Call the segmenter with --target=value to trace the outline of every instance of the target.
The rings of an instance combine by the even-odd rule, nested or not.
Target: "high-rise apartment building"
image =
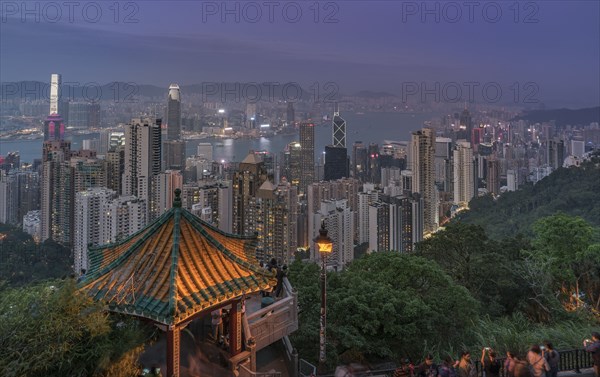
[[[487,188],[488,192],[496,196],[500,194],[500,160],[493,158],[487,160],[487,173],[486,178]]]
[[[288,182],[297,187],[299,187],[300,183],[301,171],[301,159],[302,151],[301,146],[299,142],[291,142],[287,147],[284,152],[283,163],[283,167],[281,175],[282,178],[286,178]]]
[[[474,196],[474,183],[473,152],[470,143],[465,141],[457,142],[455,150],[453,151],[454,181],[454,195],[453,199],[454,203],[463,206],[467,206],[470,201]]]
[[[434,164],[435,152],[435,133],[433,129],[429,128],[422,128],[424,129],[412,133],[411,142],[411,160],[412,180],[412,192],[420,194],[424,201],[424,232],[431,232],[436,231],[439,223],[438,216],[437,189],[435,185],[435,168]]]
[[[153,176],[151,195],[150,201],[151,203],[150,221],[152,221],[160,216],[171,208],[175,197],[174,193],[176,189],[183,189],[183,176],[181,172],[177,170],[168,170]]]
[[[115,195],[115,192],[106,188],[93,188],[76,193],[74,208],[74,234],[73,238],[74,268],[77,274],[81,273],[89,268],[88,261],[88,250],[89,246],[96,246],[104,243],[102,237],[102,227],[101,218],[105,203],[111,201]]]
[[[139,199],[145,200],[147,205],[150,202],[153,177],[161,172],[161,119],[153,120],[146,118],[134,119],[126,126],[125,133],[124,173],[122,179],[122,187],[123,195],[128,196],[135,196]],[[150,213],[153,209],[148,207],[148,218]]]
[[[299,191],[302,193],[306,193],[308,186],[315,181],[315,163],[314,154],[315,132],[315,124],[310,122],[305,122],[300,124],[299,134],[300,138],[300,168]]]
[[[73,197],[71,179],[71,169],[68,163],[71,156],[70,141],[62,141],[45,141],[43,145],[42,166],[41,217],[41,240],[43,241],[50,238],[56,241],[67,245],[71,239],[71,213]]]
[[[327,200],[321,202],[321,208],[314,216],[312,233],[310,237],[313,254],[312,259],[319,260],[320,256],[313,240],[317,235],[323,221],[328,231],[328,236],[333,240],[333,250],[328,257],[327,262],[328,267],[337,270],[341,270],[350,262],[354,259],[354,221],[355,217],[353,212],[349,207],[346,200]]]
[[[251,153],[240,163],[238,170],[234,174],[232,185],[233,191],[233,217],[232,221],[233,229],[233,233],[243,235],[253,235],[256,230],[257,210],[256,201],[256,197],[258,190],[267,179],[267,172],[259,155]]]

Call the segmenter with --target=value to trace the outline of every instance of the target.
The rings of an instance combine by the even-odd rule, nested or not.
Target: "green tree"
[[[535,262],[545,266],[545,271],[551,278],[552,289],[560,293],[560,297],[568,308],[579,308],[583,305],[588,305],[598,312],[600,301],[600,244],[594,243],[594,239],[599,237],[599,232],[582,218],[570,216],[563,213],[558,214],[540,219],[533,226],[535,237],[533,241],[534,248],[530,253],[531,257]]]
[[[142,345],[151,331],[133,319],[107,314],[100,305],[94,303],[85,295],[77,291],[74,281],[70,280],[49,282],[22,288],[0,290],[0,376],[102,376],[114,362],[119,362],[128,351]],[[121,370],[121,375],[136,375],[136,369]]]
[[[424,349],[433,347],[442,348],[458,340],[477,315],[477,303],[465,288],[455,284],[436,263],[417,256],[401,254],[396,252],[380,252],[368,255],[353,262],[342,272],[328,274],[328,291],[327,354],[331,367],[341,361],[396,359],[407,356],[420,357]],[[318,285],[319,269],[317,265],[298,262],[291,265],[290,278],[293,286],[299,291],[300,309],[300,330],[291,337],[302,357],[315,361],[318,355],[318,335],[320,298]]]

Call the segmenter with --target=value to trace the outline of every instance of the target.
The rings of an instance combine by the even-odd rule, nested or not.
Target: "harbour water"
[[[424,122],[435,118],[437,114],[377,113],[354,114],[352,113],[342,114],[347,123],[347,145],[350,155],[353,142],[358,141],[368,144],[372,142],[381,144],[385,140],[401,141],[410,139],[411,132],[422,128]],[[213,156],[216,161],[224,160],[229,162],[243,160],[250,150],[264,150],[275,153],[282,152],[290,142],[298,140],[298,133],[293,134],[278,135],[267,138],[247,139],[221,139],[187,140],[186,145],[186,152],[188,156],[195,155],[198,143],[205,142],[213,144]],[[36,158],[41,158],[43,139],[34,140],[0,140],[0,155],[5,155],[9,152],[19,151],[22,162],[31,162]],[[324,150],[325,146],[332,143],[332,133],[331,122],[327,121],[327,125],[317,125],[315,132],[315,153],[318,157]],[[72,136],[72,149],[80,149],[83,139],[92,139],[97,138],[99,134],[89,134]]]

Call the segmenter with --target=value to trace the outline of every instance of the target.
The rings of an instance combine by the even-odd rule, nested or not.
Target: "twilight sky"
[[[69,9],[61,0],[48,7],[45,2],[28,2],[29,15],[19,2],[2,1],[0,25],[0,81],[36,80],[48,81],[51,72],[63,73],[63,81],[94,82],[126,81],[167,87],[170,82],[189,84],[218,81],[294,81],[302,84],[336,82],[343,94],[363,90],[385,91],[400,95],[403,83],[491,82],[499,83],[508,97],[512,83],[535,82],[539,88],[538,98],[550,106],[598,106],[600,102],[600,1],[485,1],[473,2],[351,1],[313,2],[261,1],[253,2],[159,1],[120,2],[118,15],[112,1],[81,2],[73,10],[73,23],[69,19]],[[131,23],[124,22],[126,15],[131,15]],[[225,15],[223,6],[234,11]],[[303,13],[293,22],[299,8]]]

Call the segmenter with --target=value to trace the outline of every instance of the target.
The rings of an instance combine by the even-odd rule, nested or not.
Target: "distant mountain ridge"
[[[537,123],[548,122],[554,120],[559,128],[568,125],[588,125],[594,122],[600,122],[600,107],[596,107],[579,109],[569,109],[563,108],[559,109],[537,110],[528,111],[514,118],[513,120],[525,120],[531,123]]]

